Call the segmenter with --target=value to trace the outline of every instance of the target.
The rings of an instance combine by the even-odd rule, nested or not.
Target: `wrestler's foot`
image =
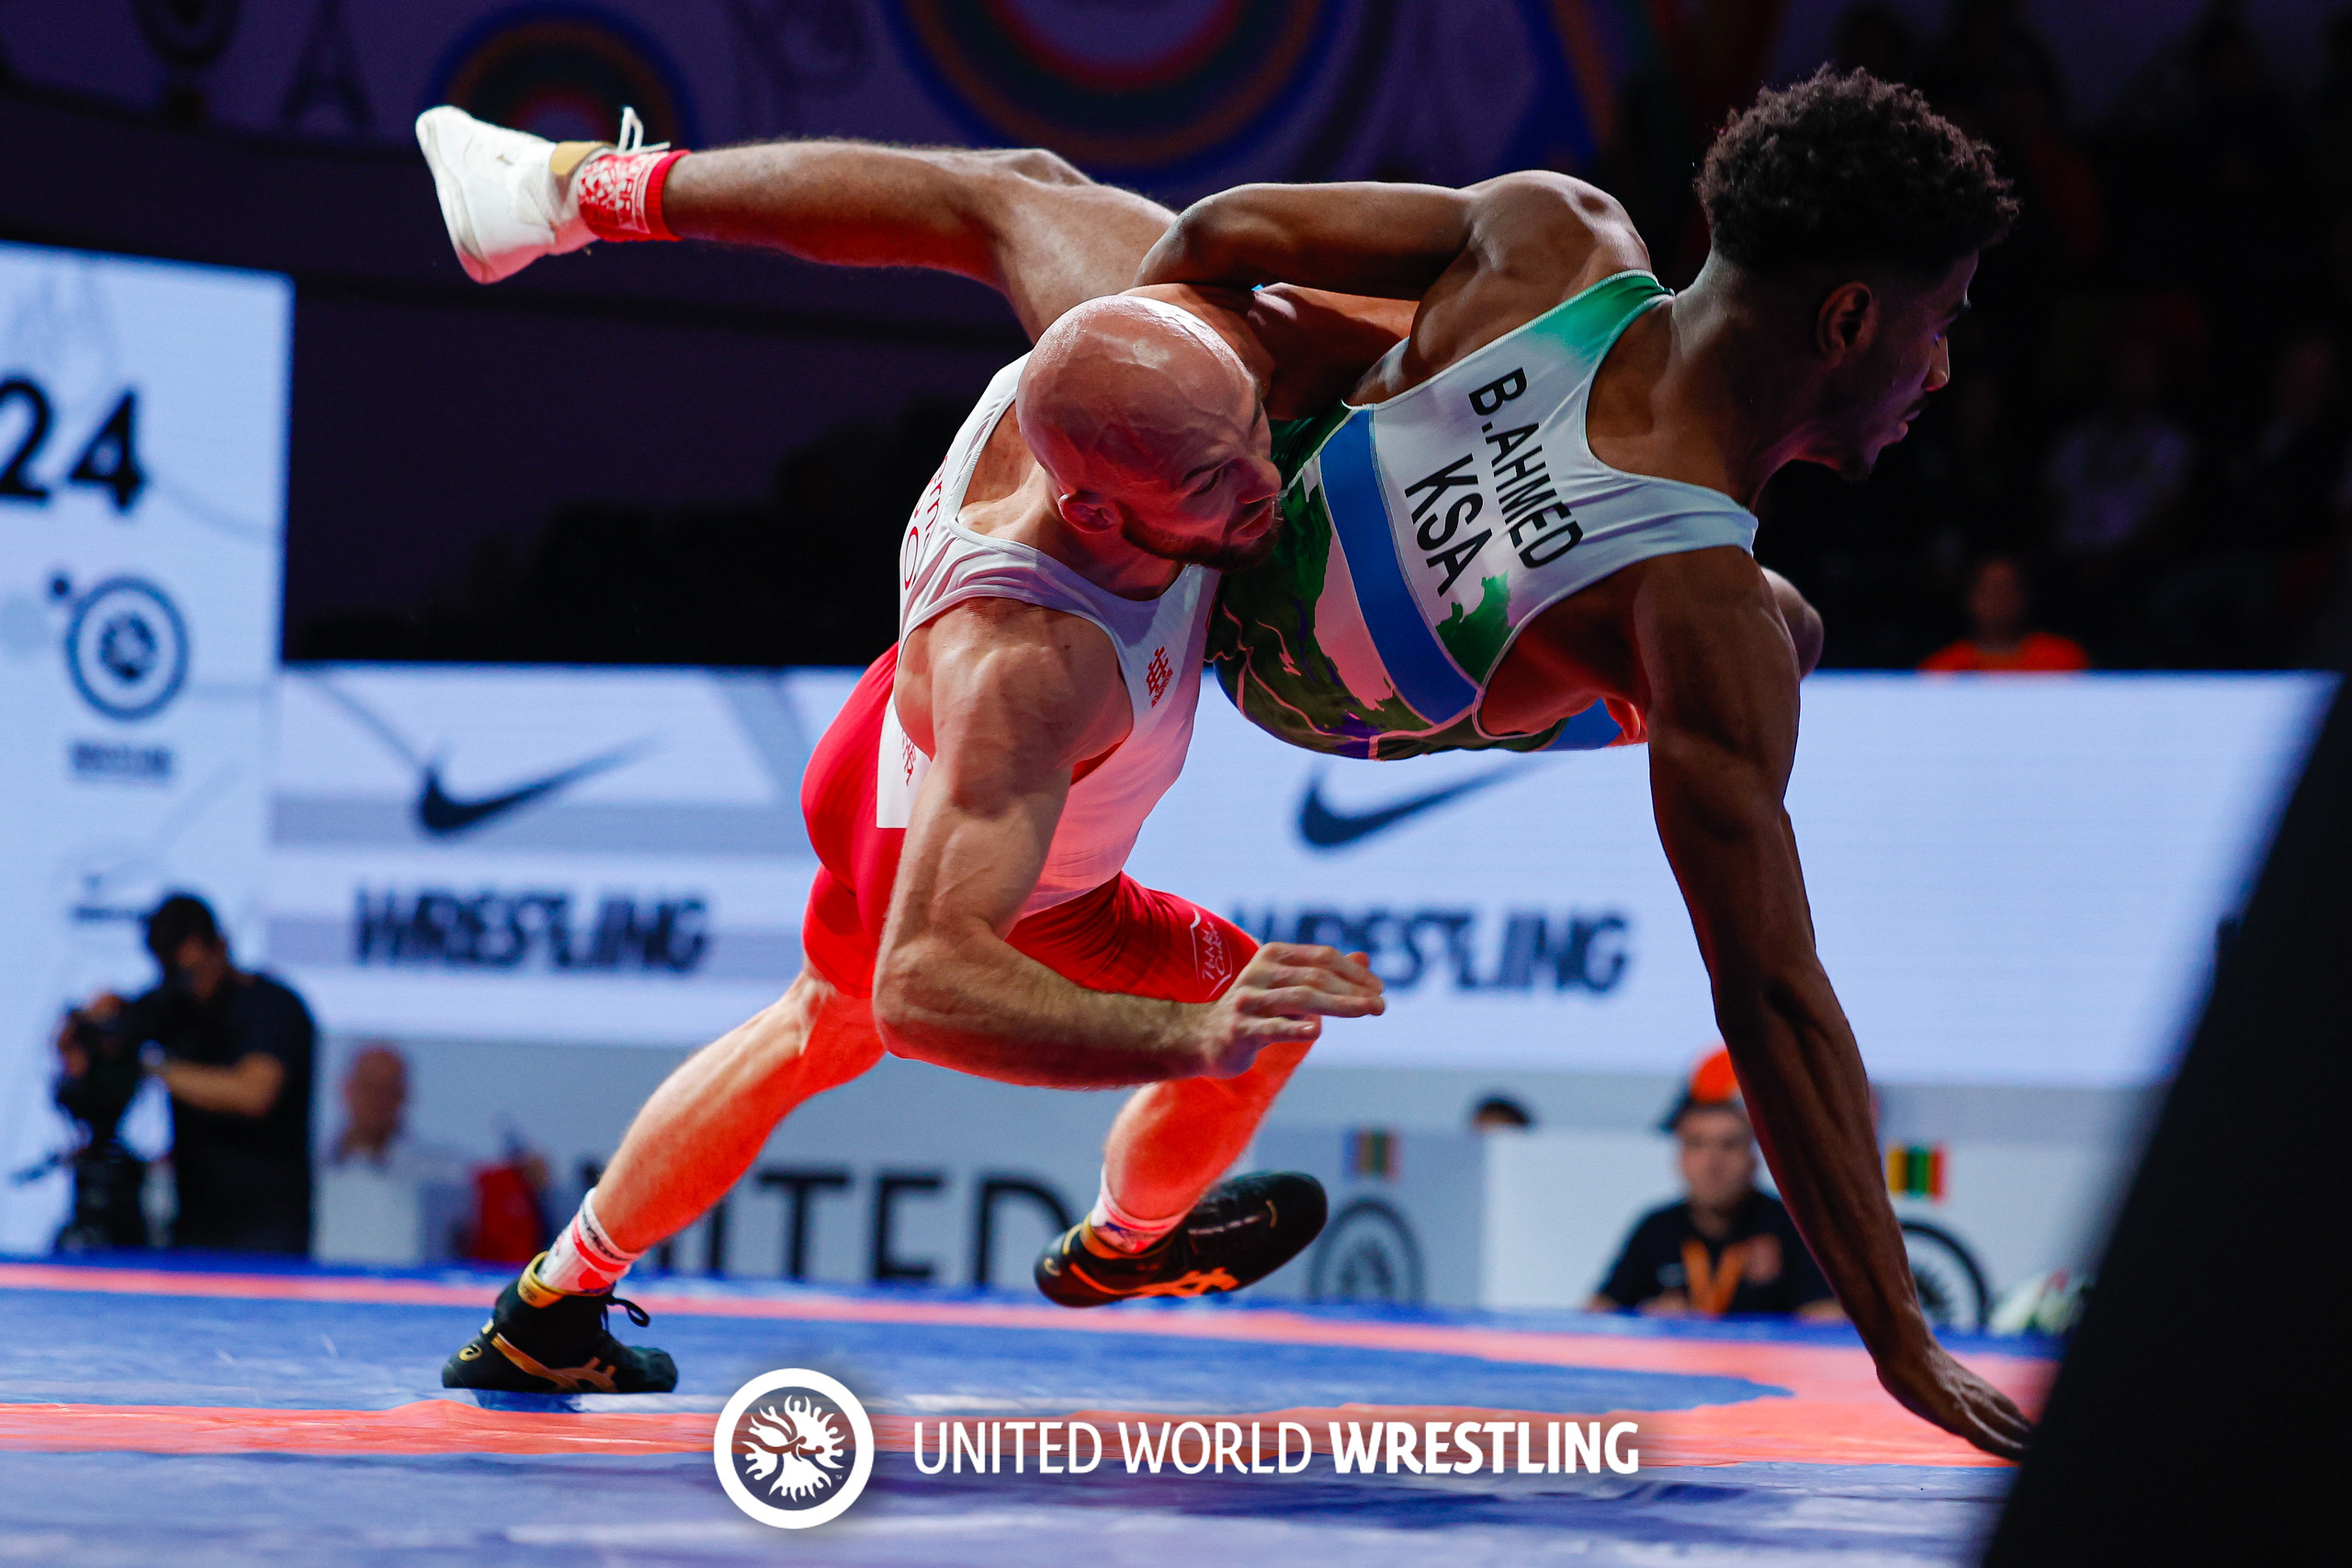
[[[608,1289],[593,1294],[566,1294],[541,1284],[537,1271],[544,1253],[500,1294],[492,1316],[480,1334],[444,1365],[443,1386],[519,1393],[667,1393],[676,1388],[677,1373],[671,1356],[657,1348],[623,1346],[605,1330],[605,1314],[617,1305],[640,1327],[650,1319],[636,1303],[615,1297]]]
[[[578,251],[594,238],[580,216],[568,176],[602,144],[551,142],[533,135],[488,124],[446,104],[424,112],[414,124],[418,141],[432,172],[447,229],[462,265],[475,281],[486,284],[509,276],[540,256]]]
[[[1097,1241],[1084,1221],[1048,1246],[1035,1265],[1035,1282],[1046,1297],[1068,1307],[1092,1307],[1118,1300],[1151,1296],[1196,1296],[1241,1289],[1273,1272],[1313,1242],[1325,1224],[1329,1206],[1319,1182],[1300,1172],[1273,1172],[1237,1178],[1213,1188],[1170,1235],[1140,1253],[1120,1253]]]

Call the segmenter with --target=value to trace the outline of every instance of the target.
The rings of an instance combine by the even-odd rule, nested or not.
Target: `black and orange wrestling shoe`
[[[502,1292],[484,1329],[444,1364],[442,1386],[514,1393],[668,1393],[676,1388],[677,1373],[672,1357],[659,1348],[622,1346],[605,1328],[606,1312],[618,1305],[639,1327],[650,1323],[642,1308],[606,1291],[582,1294],[562,1293],[542,1283],[537,1273],[543,1253]]]
[[[1327,1221],[1327,1196],[1315,1178],[1298,1172],[1270,1172],[1232,1179],[1211,1190],[1170,1235],[1140,1253],[1119,1253],[1098,1242],[1084,1221],[1051,1243],[1036,1262],[1035,1277],[1041,1292],[1059,1304],[1080,1309],[1128,1299],[1159,1296],[1190,1297],[1240,1290],[1273,1272],[1316,1240]]]

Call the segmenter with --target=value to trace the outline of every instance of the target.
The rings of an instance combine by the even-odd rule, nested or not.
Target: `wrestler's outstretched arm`
[[[912,810],[876,965],[872,1011],[878,1030],[896,1054],[1006,1081],[1069,1088],[1103,1088],[1245,1072],[1267,1045],[1317,1039],[1322,1016],[1359,1017],[1382,1012],[1381,984],[1362,960],[1325,947],[1267,943],[1216,1002],[1190,1004],[1087,990],[1019,953],[1005,941],[1040,874],[1076,769],[1122,742],[1133,720],[1125,685],[1108,638],[1079,617],[1012,601],[980,599],[946,612],[910,638],[899,671],[899,699],[912,737],[933,759]]]
[[[1918,1303],[1897,1221],[1888,1201],[1859,1045],[1818,959],[1798,852],[1782,800],[1797,747],[1799,699],[1781,609],[1762,572],[1742,550],[1717,547],[1645,562],[1632,617],[1645,678],[1654,803],[1659,834],[1686,900],[1713,985],[1715,1010],[1765,1156],[1801,1233],[1876,1361],[1882,1383],[1908,1409],[1992,1453],[2020,1455],[2029,1424],[2014,1404],[1938,1347]]]
[[[1622,206],[1599,188],[1566,175],[1537,172],[1504,175],[1464,189],[1408,185],[1244,186],[1206,198],[1181,213],[1137,268],[1136,283],[1249,288],[1282,282],[1346,294],[1419,300],[1406,353],[1365,395],[1374,400],[1400,391],[1613,272],[1648,266],[1647,252]]]
[[[1408,185],[1244,186],[1204,199],[1181,213],[1137,268],[1138,286],[1187,285],[1206,289],[1289,286],[1320,291],[1317,300],[1362,296],[1419,301],[1408,321],[1377,318],[1408,338],[1406,352],[1351,388],[1355,401],[1376,401],[1394,396],[1612,273],[1648,266],[1647,252],[1621,205],[1597,187],[1565,175],[1533,172],[1504,175],[1464,189]],[[1785,579],[1768,571],[1804,672],[1813,670],[1823,644],[1821,618]],[[1371,320],[1367,301],[1356,300],[1354,313]]]
[[[668,228],[684,237],[781,250],[803,259],[837,265],[915,267],[951,272],[993,287],[1007,298],[1032,339],[1071,306],[1128,288],[1139,260],[1174,216],[1145,197],[1094,182],[1050,152],[903,148],[848,141],[797,141],[695,152],[679,160],[668,176],[662,207]]]

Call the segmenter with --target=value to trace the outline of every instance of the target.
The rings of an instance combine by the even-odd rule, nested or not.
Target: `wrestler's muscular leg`
[[[771,248],[829,265],[922,267],[967,276],[1003,293],[1032,338],[1073,305],[1128,288],[1142,257],[1172,220],[1169,210],[1136,195],[1093,183],[1049,152],[903,149],[831,141],[797,141],[691,154],[673,167],[662,196],[664,222],[680,236]],[[804,1100],[865,1070],[880,1053],[863,1007],[805,976],[780,1002],[688,1060],[643,1108],[596,1190],[597,1218],[616,1247],[640,1252],[692,1222],[749,1169],[775,1123]],[[1117,1117],[1104,1154],[1108,1187],[1125,1213],[1150,1219],[1184,1213],[1241,1153],[1305,1048],[1271,1049],[1242,1077],[1152,1085],[1137,1093]]]
[[[758,1156],[776,1124],[797,1105],[870,1069],[883,1053],[866,1003],[805,972],[777,1002],[695,1054],[662,1082],[638,1114],[596,1187],[596,1218],[611,1242],[628,1253],[642,1253],[684,1228],[728,1193]],[[1105,1146],[1105,1181],[1124,1212],[1148,1220],[1185,1213],[1245,1150],[1263,1115],[1307,1050],[1298,1044],[1268,1047],[1248,1072],[1229,1079],[1193,1078],[1149,1085],[1132,1096],[1115,1120]]]
[[[1140,259],[1173,220],[1171,212],[1141,196],[1094,183],[1056,155],[1043,152],[897,148],[841,141],[787,141],[692,154],[673,166],[662,198],[664,221],[679,236],[778,249],[808,260],[839,265],[920,267],[952,272],[986,284],[1006,296],[1032,340],[1071,306],[1131,287]]]
[[[1189,1078],[1149,1085],[1132,1095],[1116,1118],[1105,1145],[1104,1180],[1110,1193],[1124,1213],[1139,1219],[1155,1220],[1186,1214],[1245,1150],[1268,1109],[1309,1048],[1305,1043],[1267,1047],[1248,1072],[1232,1078]]]
[[[612,1243],[629,1253],[643,1252],[686,1226],[728,1193],[757,1157],[776,1124],[802,1101],[867,1071],[882,1054],[867,1006],[805,971],[778,1001],[696,1053],[666,1078],[640,1110],[595,1189],[596,1219]]]
[[[688,237],[773,248],[827,265],[918,266],[959,273],[1005,293],[1032,337],[1074,304],[1127,288],[1142,255],[1164,231],[1171,214],[1143,197],[1093,183],[1049,152],[899,149],[836,141],[797,141],[691,154],[673,165],[663,191],[663,219],[673,231]],[[684,1063],[642,1108],[595,1190],[596,1221],[624,1252],[641,1252],[685,1226],[726,1193],[757,1156],[777,1122],[804,1100],[867,1069],[881,1053],[865,1005],[805,973],[782,999]]]
[[[883,1054],[866,1003],[805,972],[777,1002],[699,1051],[665,1079],[639,1112],[596,1187],[597,1220],[613,1243],[628,1253],[642,1253],[685,1227],[728,1193],[759,1156],[776,1124],[806,1100],[865,1073]],[[1105,1179],[1123,1210],[1140,1217],[1176,1216],[1187,1212],[1245,1150],[1263,1115],[1308,1049],[1301,1043],[1267,1048],[1248,1073],[1227,1079],[1194,1078],[1149,1085],[1131,1097],[1115,1120],[1105,1146]]]
[[[1006,296],[1032,338],[1073,305],[1127,288],[1143,255],[1172,220],[1168,210],[1135,194],[1095,184],[1050,152],[892,149],[846,142],[780,142],[690,156],[673,167],[663,195],[663,218],[673,232],[707,240],[781,249],[805,259],[839,265],[913,265],[950,271],[989,285]],[[1271,1049],[1241,1077],[1160,1083],[1138,1091],[1115,1121],[1105,1151],[1106,1183],[1124,1212],[1148,1219],[1186,1213],[1241,1153],[1305,1048]]]

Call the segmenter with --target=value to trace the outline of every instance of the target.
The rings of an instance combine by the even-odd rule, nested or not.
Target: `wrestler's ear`
[[[1868,348],[1879,326],[1882,305],[1874,290],[1866,282],[1850,281],[1833,288],[1816,310],[1815,348],[1825,360],[1832,366],[1843,365]]]
[[[1113,535],[1120,530],[1120,519],[1114,504],[1096,491],[1077,491],[1057,496],[1056,503],[1057,512],[1065,525],[1081,533]]]

